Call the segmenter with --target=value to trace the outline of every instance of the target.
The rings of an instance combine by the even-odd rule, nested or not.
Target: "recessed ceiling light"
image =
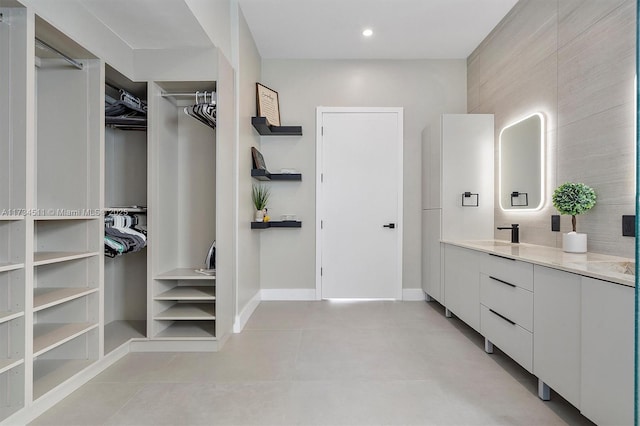
[[[362,35],[366,37],[369,37],[373,35],[373,31],[370,29],[365,29],[364,31],[363,29]]]

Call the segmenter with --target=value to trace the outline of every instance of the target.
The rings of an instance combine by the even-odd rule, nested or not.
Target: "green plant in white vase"
[[[262,185],[253,185],[252,190],[252,199],[255,209],[256,207],[255,220],[257,222],[263,222],[266,208],[270,195],[270,188],[266,186]]]
[[[587,251],[587,235],[577,233],[576,222],[576,216],[581,214],[589,210],[595,206],[596,202],[596,193],[592,188],[582,183],[575,183],[567,182],[556,188],[552,196],[553,205],[562,215],[572,215],[572,232],[563,235],[563,250],[567,252],[579,253],[583,253]]]

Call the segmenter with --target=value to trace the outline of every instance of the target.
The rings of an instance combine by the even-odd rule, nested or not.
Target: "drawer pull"
[[[516,325],[516,323],[502,315],[491,309],[489,309],[490,312],[501,318],[509,323],[513,325]]]
[[[516,261],[516,259],[511,258],[503,256],[497,255],[498,254],[489,253],[490,256],[498,257],[499,258],[508,260],[512,261]]]
[[[493,280],[509,286],[514,288],[517,286],[513,284],[502,280],[494,277],[493,276],[489,276],[489,278]]]

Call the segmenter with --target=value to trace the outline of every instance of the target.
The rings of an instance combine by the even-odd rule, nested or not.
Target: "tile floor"
[[[436,303],[383,301],[349,303],[324,301],[320,302],[263,302],[256,310],[243,332],[232,336],[219,353],[131,353],[109,368],[34,421],[32,425],[245,425],[252,424],[285,425],[537,425],[592,424],[576,410],[555,394],[551,402],[542,402],[536,397],[537,380],[498,351],[492,355],[485,354],[481,337],[457,319],[445,319],[443,307]]]

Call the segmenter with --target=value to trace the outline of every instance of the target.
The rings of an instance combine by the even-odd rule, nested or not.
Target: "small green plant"
[[[270,190],[267,186],[261,185],[253,185],[252,190],[252,200],[257,211],[258,210],[262,210],[266,208],[267,203],[270,196]]]
[[[567,182],[556,188],[553,194],[552,199],[554,206],[562,215],[572,215],[572,226],[573,232],[576,232],[576,216],[585,212],[592,208],[596,203],[596,193],[592,188],[582,183],[575,183]]]

